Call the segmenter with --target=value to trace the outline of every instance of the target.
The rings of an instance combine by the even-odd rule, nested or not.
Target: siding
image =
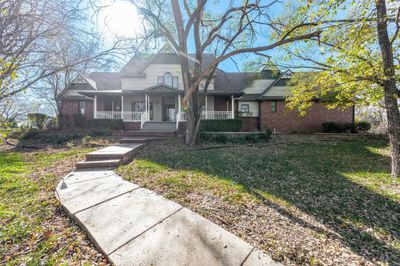
[[[257,79],[259,80],[254,80],[250,86],[246,87],[244,91],[245,91],[246,94],[261,94],[267,87],[271,85],[274,81],[273,79]]]
[[[162,76],[164,73],[169,72],[174,76],[178,76],[178,88],[183,91],[183,87],[181,69],[180,65],[176,64],[150,64],[145,70],[146,78],[122,78],[122,90],[142,90],[147,88],[158,84],[158,76]],[[213,91],[213,83],[212,81],[208,89]]]
[[[238,111],[241,112],[241,105],[244,104],[249,104],[249,112],[252,114],[245,117],[258,117],[259,115],[259,102],[255,101],[240,101]]]
[[[285,97],[291,94],[291,88],[286,86],[274,86],[270,88],[263,96],[283,96]]]

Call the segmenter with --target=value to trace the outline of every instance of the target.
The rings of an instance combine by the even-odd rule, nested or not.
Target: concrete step
[[[122,137],[173,137],[175,134],[175,132],[169,132],[151,131],[146,131],[141,130],[137,131],[125,131],[121,133]]]
[[[122,163],[122,159],[111,159],[109,160],[99,160],[85,161],[81,161],[77,163],[76,164],[76,168],[79,169],[98,168],[114,168],[121,164]]]
[[[171,132],[176,130],[176,124],[172,122],[145,122],[143,125],[142,131],[164,131]]]
[[[147,143],[155,140],[159,140],[168,139],[167,137],[127,137],[120,139],[120,141],[118,141],[122,144],[133,143]]]
[[[128,160],[131,156],[133,152],[134,149],[140,146],[140,144],[134,145],[136,144],[119,144],[111,146],[92,152],[88,153],[85,155],[86,161],[106,160],[115,159],[121,159],[124,161]]]

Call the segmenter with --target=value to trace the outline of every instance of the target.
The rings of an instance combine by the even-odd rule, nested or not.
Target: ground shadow
[[[262,148],[243,146],[239,148],[232,148],[209,150],[183,149],[175,154],[161,149],[154,152],[144,153],[143,158],[166,166],[173,169],[192,170],[201,171],[207,174],[230,179],[244,186],[247,190],[296,222],[302,222],[278,205],[272,204],[265,195],[272,195],[289,203],[306,213],[313,216],[322,223],[339,235],[339,240],[358,254],[371,261],[383,261],[393,265],[400,261],[400,252],[399,248],[382,241],[369,232],[368,228],[377,229],[393,242],[400,243],[400,204],[389,197],[376,192],[368,186],[368,178],[372,174],[377,178],[388,178],[390,163],[388,156],[378,153],[375,149],[384,147],[387,143],[380,141],[376,141],[365,143],[353,142],[340,142],[336,145],[328,144],[290,144],[273,147]],[[362,185],[350,178],[353,174],[359,178],[365,178],[367,182]]]

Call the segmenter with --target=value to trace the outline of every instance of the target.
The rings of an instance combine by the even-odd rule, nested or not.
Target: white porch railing
[[[141,122],[140,127],[142,129],[145,122],[150,120],[150,116],[149,112],[142,112],[140,118],[141,118],[140,121]]]
[[[201,119],[217,120],[221,120],[232,119],[232,112],[230,111],[203,111],[201,114]]]
[[[141,121],[141,115],[145,112],[125,112],[124,110],[123,115],[123,120],[126,121],[130,121],[137,122]]]
[[[207,119],[212,120],[221,120],[232,119],[232,112],[230,111],[203,111],[200,118],[203,120]],[[186,112],[180,112],[179,115],[180,121],[186,121],[186,116],[187,118]]]
[[[95,119],[122,119],[125,121],[137,122],[141,122],[141,128],[146,121],[150,121],[150,112],[137,112],[105,111],[95,111]],[[232,119],[232,111],[203,111],[200,118],[204,120],[204,119],[215,120],[221,120]],[[177,128],[180,121],[186,121],[187,114],[183,111],[176,113],[175,120]]]
[[[95,119],[122,119],[125,121],[134,121],[136,122],[141,121],[141,114],[144,112],[133,112],[109,111],[96,111],[95,114]]]
[[[121,119],[121,112],[119,111],[96,111],[95,114],[95,119]]]

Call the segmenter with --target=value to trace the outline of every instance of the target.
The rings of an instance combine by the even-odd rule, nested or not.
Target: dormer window
[[[174,88],[178,88],[178,76],[173,76],[170,72],[166,72],[163,76],[159,76],[158,79],[158,84],[163,84]]]

